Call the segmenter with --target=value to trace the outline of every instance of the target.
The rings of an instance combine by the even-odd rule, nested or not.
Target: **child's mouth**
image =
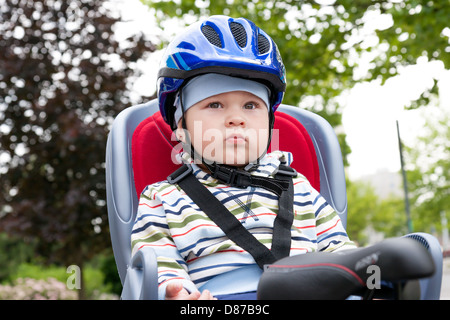
[[[226,143],[233,144],[244,144],[246,143],[246,139],[243,135],[239,134],[231,134],[225,139]]]

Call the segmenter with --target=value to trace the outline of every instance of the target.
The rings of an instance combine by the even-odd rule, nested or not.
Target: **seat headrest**
[[[147,185],[163,180],[180,166],[170,158],[177,153],[172,151],[175,147],[177,152],[181,149],[181,145],[172,137],[172,131],[169,126],[165,123],[159,111],[143,120],[137,127],[133,134],[132,141],[132,155],[133,171],[136,191],[138,196]],[[279,144],[277,149],[292,152],[294,161],[291,166],[305,176],[316,190],[320,191],[320,176],[318,164],[314,147],[310,137],[303,125],[293,117],[279,111],[275,113],[274,134],[269,151],[272,151],[272,145]]]

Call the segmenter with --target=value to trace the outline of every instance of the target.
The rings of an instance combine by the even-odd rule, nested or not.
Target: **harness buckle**
[[[173,173],[167,177],[167,181],[171,184],[176,184],[181,180],[183,179],[191,173],[193,172],[192,166],[188,164],[184,164],[183,166],[178,169]]]
[[[279,166],[278,170],[276,171],[276,175],[280,174],[281,175],[292,177],[296,177],[298,174],[296,170],[294,168],[286,166]]]
[[[233,187],[242,188],[246,188],[251,185],[252,179],[250,173],[243,171],[239,171],[235,169],[231,169],[226,167],[217,166],[215,171],[212,176],[217,179]]]
[[[234,181],[232,181],[231,186],[241,188],[246,188],[251,185],[252,181],[252,178],[250,173],[242,171],[236,171],[233,173],[233,177],[232,177]]]

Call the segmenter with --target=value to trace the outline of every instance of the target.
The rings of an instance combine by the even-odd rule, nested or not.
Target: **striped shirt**
[[[242,267],[256,264],[252,256],[229,239],[225,234],[184,192],[178,185],[173,185],[165,180],[148,186],[143,191],[140,198],[138,211],[131,237],[133,256],[141,247],[149,246],[154,249],[158,258],[159,297],[163,299],[168,281],[176,279],[181,281],[187,290],[192,291],[200,287],[211,278],[228,271]],[[320,194],[314,189],[303,175],[299,174],[294,179],[294,221],[291,230],[291,255],[317,251],[332,251],[356,247],[349,239],[339,217]],[[278,211],[278,197],[274,193],[258,187],[236,188],[222,183],[212,177],[193,163],[194,176],[247,228],[254,237],[271,249],[273,223]],[[290,165],[293,156],[289,153],[276,151],[263,156],[257,169],[251,174],[273,178],[280,164]],[[180,153],[183,161],[192,163],[191,159],[184,153]]]

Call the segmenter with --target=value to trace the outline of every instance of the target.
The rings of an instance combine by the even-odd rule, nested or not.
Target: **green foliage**
[[[366,244],[368,239],[366,237],[365,229],[369,224],[374,214],[378,199],[374,192],[373,188],[369,185],[361,182],[353,182],[347,181],[348,216],[347,232],[350,238],[355,241],[360,245]]]
[[[393,237],[405,235],[407,231],[406,217],[403,199],[392,197],[385,199],[381,199],[375,192],[373,187],[369,184],[365,182],[357,181],[351,182],[347,180],[348,214],[348,224],[347,231],[351,239],[362,246],[367,245],[369,239],[367,237],[367,227],[370,226],[376,231],[384,234],[385,237]]]
[[[99,267],[103,275],[103,284],[109,288],[110,288],[110,292],[119,296],[122,292],[122,286],[120,278],[117,269],[114,256],[111,252],[110,254],[106,255],[102,255],[99,260]]]
[[[414,144],[405,148],[406,155],[408,186],[410,194],[411,210],[412,217],[415,230],[424,230],[429,232],[433,229],[439,231],[441,230],[440,218],[442,213],[449,216],[450,212],[450,129],[449,125],[450,119],[450,113],[446,106],[429,108],[429,113],[425,116],[426,122],[425,131],[422,133]]]
[[[371,218],[370,223],[376,231],[381,232],[387,237],[397,237],[405,235],[408,233],[407,219],[405,209],[404,199],[400,198],[390,197],[390,198],[379,200],[379,204],[377,206],[374,214]]]
[[[10,276],[10,281],[14,281],[15,279],[22,278],[44,279],[50,278],[54,278],[59,281],[65,283],[67,279],[68,275],[65,268],[53,265],[44,266],[39,264],[33,263],[24,263],[19,265],[16,269]]]
[[[383,30],[377,30],[377,34],[380,43],[386,46],[386,52],[374,61],[376,65],[371,72],[373,77],[378,77],[385,81],[392,75],[396,74],[402,66],[415,64],[419,58],[424,58],[429,61],[436,60],[442,61],[446,69],[450,69],[450,50],[448,20],[450,13],[450,6],[448,1],[409,0],[397,2],[384,1],[374,6],[383,14],[392,16],[393,22],[393,26]],[[416,108],[428,105],[432,97],[438,95],[437,88],[437,82],[435,81],[431,89],[421,94],[419,98],[406,108]]]
[[[19,265],[15,271],[11,273],[9,279],[6,283],[14,284],[20,279],[28,279],[45,280],[52,278],[64,284],[65,286],[70,273],[67,273],[67,268],[59,266],[53,265],[44,266],[44,265],[33,263],[24,263]],[[103,293],[114,293],[110,284],[105,284],[105,276],[102,271],[97,266],[89,264],[81,270],[83,274],[84,280],[86,298],[91,299],[96,299]]]
[[[29,261],[33,258],[34,254],[33,244],[24,242],[22,239],[9,237],[6,233],[0,233],[0,283],[10,278],[10,274],[17,269],[17,267],[21,264]]]

